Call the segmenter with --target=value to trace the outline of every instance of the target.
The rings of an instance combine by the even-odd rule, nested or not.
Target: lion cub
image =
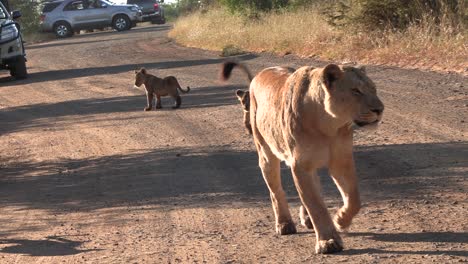
[[[236,89],[236,95],[241,104],[242,108],[244,112],[243,121],[246,129],[249,134],[252,134],[252,130],[250,122],[250,111],[249,113],[250,105],[250,94],[248,90],[242,90],[238,89],[237,91]]]
[[[187,90],[183,90],[180,86],[177,80],[174,76],[169,76],[162,79],[148,73],[144,67],[139,70],[135,71],[135,87],[140,87],[143,83],[146,91],[147,99],[147,107],[143,110],[148,111],[152,110],[152,106],[154,95],[156,96],[156,109],[162,108],[161,100],[161,96],[166,96],[168,95],[175,99],[175,103],[173,109],[179,108],[182,100],[179,94],[179,90],[183,93],[187,93],[190,91],[190,87],[187,86]]]

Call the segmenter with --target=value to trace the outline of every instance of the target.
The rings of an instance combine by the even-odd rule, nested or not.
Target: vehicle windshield
[[[6,19],[7,17],[7,12],[3,5],[0,3],[0,20]]]
[[[116,4],[112,2],[107,0],[100,0],[101,2],[106,4],[109,5],[114,5]]]

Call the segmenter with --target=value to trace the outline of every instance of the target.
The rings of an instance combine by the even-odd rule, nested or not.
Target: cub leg
[[[262,147],[258,147],[259,160],[259,164],[265,181],[269,189],[270,193],[270,197],[272,202],[272,206],[275,214],[276,226],[276,232],[281,235],[295,234],[297,231],[294,223],[291,217],[285,193],[282,187],[280,175],[280,160],[274,156],[271,152],[267,154],[263,150],[262,152]]]
[[[151,93],[148,93],[147,91],[147,106],[144,110],[144,111],[148,111],[152,110],[152,105],[154,97],[155,96]]]
[[[157,94],[156,97],[156,109],[160,109],[162,108],[161,97],[161,96]]]
[[[181,104],[182,100],[180,96],[178,95],[177,95],[173,98],[175,99],[175,103],[173,107],[171,108],[175,109],[179,108]]]
[[[315,252],[318,253],[327,254],[342,251],[343,247],[341,238],[336,230],[326,207],[320,195],[320,185],[318,177],[316,173],[316,168],[305,168],[299,164],[293,164],[292,169],[293,178],[300,197],[303,204],[307,210],[308,214],[312,218],[312,222],[316,233],[316,241]]]

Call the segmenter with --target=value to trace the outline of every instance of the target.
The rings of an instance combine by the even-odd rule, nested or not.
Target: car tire
[[[73,35],[73,31],[69,23],[62,21],[58,21],[54,26],[54,31],[55,35],[59,38],[64,38],[69,37]]]
[[[10,74],[17,79],[23,79],[27,78],[27,72],[26,65],[26,61],[24,56],[20,56],[15,62],[10,65]]]
[[[129,30],[131,27],[131,22],[127,15],[118,15],[113,19],[112,26],[113,28],[118,31],[122,31]]]

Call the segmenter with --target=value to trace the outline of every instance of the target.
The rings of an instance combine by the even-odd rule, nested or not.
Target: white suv
[[[4,5],[0,1],[0,69],[4,69],[9,70],[11,75],[17,79],[23,79],[27,77],[26,63],[25,52],[22,37],[20,33],[20,26],[14,20],[20,17],[21,13],[18,11],[14,11],[10,14]]]
[[[111,26],[118,31],[127,30],[136,25],[136,22],[141,21],[142,14],[140,8],[135,5],[118,5],[106,0],[64,0],[45,3],[41,17],[41,26],[43,31],[48,32],[54,32],[58,38],[62,38],[72,36],[74,32],[84,29],[100,29]]]

